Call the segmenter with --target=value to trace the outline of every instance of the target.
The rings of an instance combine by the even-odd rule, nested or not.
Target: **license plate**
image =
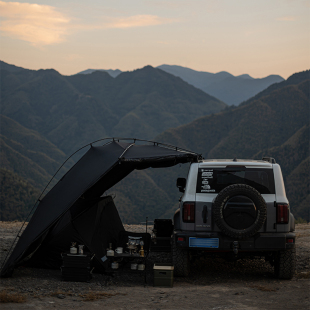
[[[217,238],[202,238],[190,237],[189,240],[189,247],[207,248],[218,248],[219,246],[219,239]]]

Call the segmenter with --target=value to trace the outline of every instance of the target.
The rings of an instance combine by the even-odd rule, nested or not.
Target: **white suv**
[[[185,276],[190,272],[190,256],[217,253],[223,253],[228,257],[237,259],[247,255],[263,257],[274,266],[276,278],[290,279],[294,276],[296,262],[295,245],[295,222],[294,217],[290,211],[289,203],[287,199],[281,169],[273,158],[263,158],[263,160],[244,160],[240,159],[226,160],[203,160],[191,164],[187,179],[179,178],[176,183],[180,191],[184,193],[180,200],[180,205],[174,216],[174,228],[172,244],[173,261],[176,275]]]

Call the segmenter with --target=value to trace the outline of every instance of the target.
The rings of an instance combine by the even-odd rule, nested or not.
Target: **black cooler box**
[[[62,254],[63,264],[61,268],[61,272],[62,274],[63,280],[67,281],[84,282],[90,281],[92,277],[91,270],[91,254],[71,254],[65,253],[67,254]]]

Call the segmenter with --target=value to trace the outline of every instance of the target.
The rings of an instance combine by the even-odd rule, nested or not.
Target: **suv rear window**
[[[216,169],[208,168],[198,168],[198,175],[196,191],[198,193],[218,193],[227,186],[235,184],[245,184],[253,187],[262,194],[275,194],[274,177],[272,169],[252,168],[214,168]]]

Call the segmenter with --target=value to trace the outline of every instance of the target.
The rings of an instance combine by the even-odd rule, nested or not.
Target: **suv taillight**
[[[193,202],[184,202],[183,205],[183,222],[190,223],[194,223],[195,221],[195,203]]]
[[[277,204],[277,224],[286,224],[288,223],[289,211],[288,204]]]

